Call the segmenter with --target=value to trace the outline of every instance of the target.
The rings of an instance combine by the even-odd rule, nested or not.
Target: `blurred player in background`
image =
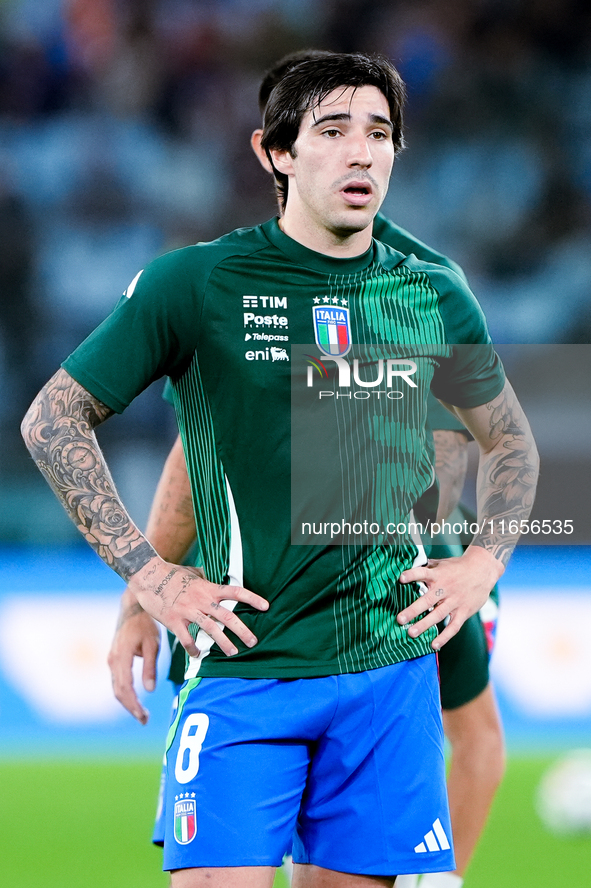
[[[441,650],[439,663],[444,727],[452,752],[448,786],[457,868],[454,874],[445,873],[424,875],[421,885],[458,888],[482,830],[504,769],[504,746],[501,726],[488,671],[496,620],[496,601],[492,597],[480,614],[473,615]],[[183,562],[195,545],[196,532],[189,480],[181,441],[178,437],[165,464],[148,521],[146,535],[160,556],[173,563]],[[142,723],[147,722],[147,714],[133,689],[132,666],[134,657],[143,657],[143,682],[146,690],[154,690],[156,679],[156,662],[159,646],[159,629],[154,620],[141,609],[132,593],[127,589],[122,596],[119,622],[109,658],[116,697],[128,711]],[[473,517],[456,511],[464,484],[470,435],[457,419],[431,396],[429,406],[429,421],[433,431],[439,491],[437,519],[470,524]],[[450,268],[464,278],[463,270],[448,258],[432,249],[379,213],[373,225],[373,236],[405,255],[412,253],[420,259]],[[259,91],[259,107],[263,116],[271,92],[289,70],[302,61],[331,55],[324,51],[307,50],[284,57],[266,74]],[[169,677],[178,690],[183,681],[186,654],[177,640],[170,636],[172,655]],[[264,168],[271,174],[270,162],[260,145],[263,129],[256,129],[251,136],[252,148]],[[438,548],[431,554],[438,558],[458,553],[458,549],[445,549],[442,539],[432,541]],[[164,840],[161,804],[153,840],[160,843]],[[418,877],[400,876],[397,883],[402,888],[412,888]],[[470,541],[465,533],[456,543],[467,545]]]

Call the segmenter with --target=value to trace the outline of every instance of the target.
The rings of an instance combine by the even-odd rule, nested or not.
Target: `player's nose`
[[[365,133],[360,133],[351,136],[348,148],[349,148],[348,161],[350,166],[356,166],[371,167],[373,160],[370,143]]]

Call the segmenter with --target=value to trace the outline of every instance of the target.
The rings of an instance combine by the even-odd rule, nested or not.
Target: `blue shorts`
[[[293,845],[293,860],[343,872],[385,876],[455,869],[446,788],[439,690],[435,656],[427,656],[371,671],[318,678],[285,680],[210,678],[189,680],[181,689],[178,713],[168,736],[166,786],[164,804],[164,869],[235,866],[280,866],[284,853]]]

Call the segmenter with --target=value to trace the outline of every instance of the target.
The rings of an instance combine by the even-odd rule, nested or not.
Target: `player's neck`
[[[333,231],[308,219],[302,217],[286,208],[286,212],[279,220],[279,226],[284,233],[307,248],[323,254],[337,258],[350,258],[362,255],[369,249],[372,239],[372,223],[360,231],[348,233]]]

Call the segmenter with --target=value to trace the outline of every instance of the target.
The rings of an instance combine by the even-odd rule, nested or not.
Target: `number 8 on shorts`
[[[209,726],[209,717],[204,713],[194,713],[187,716],[181,734],[175,767],[175,777],[178,783],[185,784],[193,780],[199,771],[199,758],[204,740]]]

